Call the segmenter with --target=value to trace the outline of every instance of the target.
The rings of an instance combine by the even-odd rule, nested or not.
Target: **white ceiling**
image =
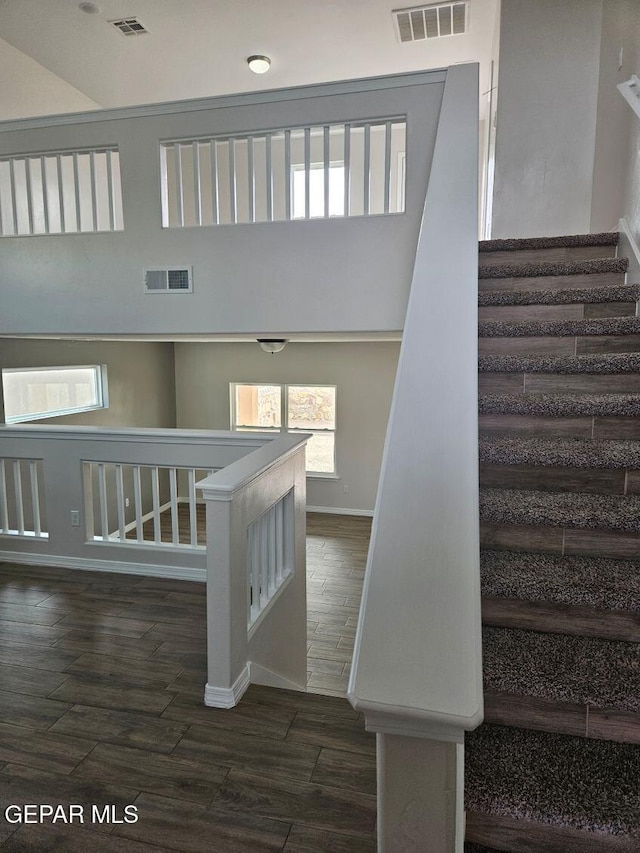
[[[97,106],[112,107],[211,96],[219,94],[411,71],[471,61],[481,62],[481,90],[487,90],[492,43],[499,0],[469,0],[469,30],[467,34],[403,44],[396,37],[391,11],[412,4],[390,0],[93,0],[101,12],[90,15],[79,10],[79,0],[0,0],[0,69],[2,73],[1,118],[82,110]],[[107,22],[123,17],[136,17],[150,30],[148,35],[125,37]],[[257,77],[247,69],[246,57],[257,52],[272,58],[271,71]]]

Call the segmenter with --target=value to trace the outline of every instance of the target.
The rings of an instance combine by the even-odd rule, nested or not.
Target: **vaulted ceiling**
[[[228,93],[435,68],[472,60],[481,62],[481,89],[488,89],[490,59],[499,0],[468,0],[468,33],[401,44],[395,29],[392,11],[412,4],[387,0],[92,0],[97,10],[90,14],[81,10],[82,0],[0,0],[0,118],[185,99]],[[109,22],[135,16],[150,32],[137,36],[125,36]],[[249,71],[245,59],[252,54],[266,54],[273,60],[269,73],[258,77]]]

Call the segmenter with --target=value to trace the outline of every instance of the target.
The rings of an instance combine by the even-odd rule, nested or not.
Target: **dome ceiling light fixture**
[[[83,12],[87,14],[96,14],[100,13],[100,8],[95,4],[91,2],[81,2],[78,8]]]
[[[257,340],[262,350],[268,353],[274,354],[282,351],[288,342],[288,339],[276,339],[262,338]]]
[[[271,64],[271,60],[269,57],[262,55],[251,55],[246,60],[250,70],[254,73],[259,74],[265,74],[269,69]]]

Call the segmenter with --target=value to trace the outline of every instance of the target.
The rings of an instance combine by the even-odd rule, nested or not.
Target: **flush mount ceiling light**
[[[273,354],[280,352],[284,349],[289,340],[286,339],[256,339],[263,351]]]
[[[97,14],[100,12],[100,8],[95,4],[91,2],[81,2],[78,8],[82,11],[87,14]]]
[[[247,58],[247,63],[251,71],[257,74],[264,74],[270,69],[271,61],[269,57],[262,55],[253,55]]]

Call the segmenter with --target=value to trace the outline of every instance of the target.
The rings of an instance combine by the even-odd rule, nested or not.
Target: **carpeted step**
[[[640,564],[627,560],[614,560],[596,557],[560,556],[546,554],[483,550],[480,557],[482,592],[483,596],[529,601],[548,602],[599,609],[640,612]]]
[[[615,335],[638,335],[640,331],[640,317],[620,317],[581,319],[567,319],[512,321],[486,320],[479,323],[478,331],[481,338],[511,337],[590,336]]]
[[[640,469],[640,441],[593,441],[574,439],[517,438],[502,437],[481,437],[479,444],[480,462],[491,464],[547,466],[566,466],[591,469],[600,468],[629,469]]]
[[[640,297],[640,285],[635,284],[596,288],[576,288],[564,290],[541,290],[523,291],[505,290],[480,291],[478,297],[478,306],[553,305],[605,303],[610,302],[636,302]]]
[[[591,846],[591,838],[595,842],[604,840],[600,834],[633,839],[638,846],[629,846],[629,850],[640,849],[640,798],[637,793],[640,774],[640,746],[501,726],[483,725],[465,737],[465,806],[468,812],[495,816],[497,830],[501,818],[521,820],[544,825],[549,829],[547,850],[600,851],[608,847]],[[585,832],[583,848],[553,844],[553,828],[566,828]],[[523,846],[503,849],[540,850],[544,848]],[[474,820],[470,814],[470,834],[473,839]]]
[[[483,253],[499,251],[518,251],[526,249],[542,249],[593,246],[617,246],[619,239],[619,232],[603,232],[590,234],[518,238],[503,238],[479,241],[479,253]]]
[[[640,415],[640,395],[628,394],[579,395],[511,394],[488,394],[479,396],[479,413],[484,414],[511,414],[553,417],[584,416],[613,417],[636,417]]]
[[[595,708],[640,713],[640,644],[587,637],[507,628],[485,627],[483,631],[483,673],[485,690],[494,693],[502,692],[514,695],[535,697],[559,703],[590,705]]]
[[[640,533],[640,497],[565,492],[561,493],[508,489],[480,488],[480,520],[491,524],[552,527],[618,531],[636,534]]]
[[[516,373],[593,374],[629,374],[640,373],[640,353],[625,353],[623,354],[594,354],[578,356],[535,356],[489,355],[479,357],[479,372]]]
[[[481,266],[479,272],[479,279],[516,278],[536,278],[544,276],[580,276],[610,273],[625,273],[628,266],[628,258],[598,258],[589,260],[557,262],[530,262]]]

